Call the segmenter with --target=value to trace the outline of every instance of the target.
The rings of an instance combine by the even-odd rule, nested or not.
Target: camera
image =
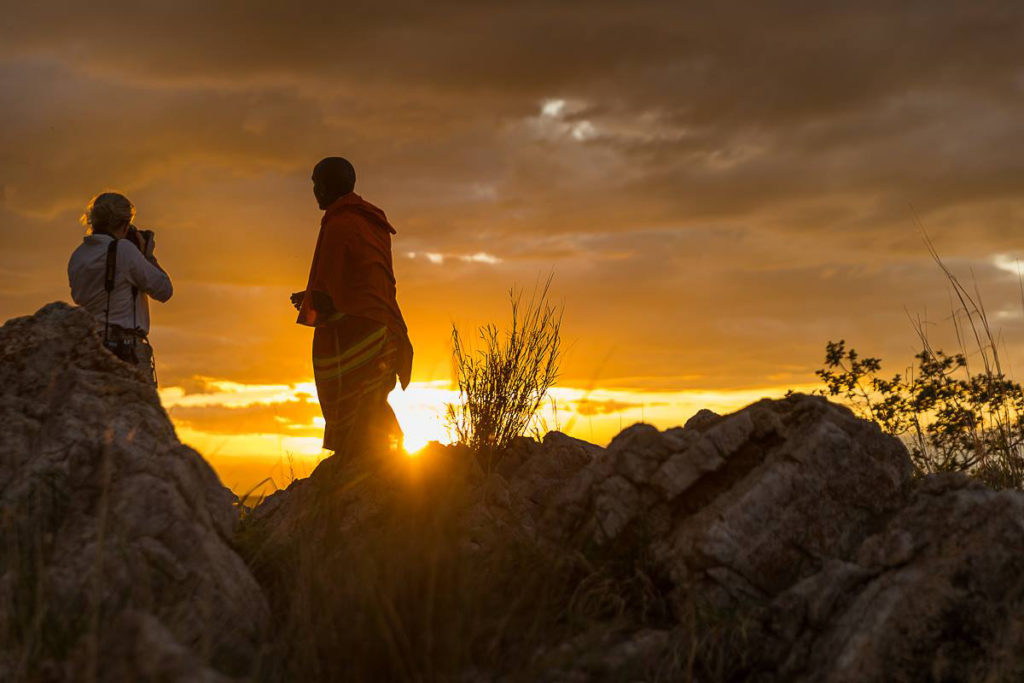
[[[103,345],[121,360],[129,364],[137,365],[139,361],[135,348],[135,339],[131,336],[112,329],[104,340]]]
[[[137,247],[144,255],[149,256],[150,245],[154,237],[154,232],[151,230],[141,230],[130,224],[127,236]]]

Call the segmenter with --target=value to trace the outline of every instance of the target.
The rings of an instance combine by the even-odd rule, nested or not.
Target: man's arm
[[[312,292],[314,306],[320,315],[329,315],[334,314],[339,307],[343,307],[346,300],[351,294],[347,289],[353,285],[353,280],[357,275],[352,266],[353,255],[358,250],[359,242],[357,231],[352,223],[352,217],[343,214],[334,218],[326,227],[323,243],[322,256],[319,265],[322,275],[318,281],[317,291]]]
[[[291,304],[301,312],[303,302],[308,292],[312,309],[316,311],[317,315],[326,317],[336,312],[335,296],[339,302],[344,297],[340,287],[347,269],[347,262],[350,251],[351,230],[346,230],[344,226],[335,224],[325,226],[317,245],[317,251],[314,255],[315,268],[310,277],[310,289],[290,294]]]
[[[334,313],[336,309],[330,296],[324,292],[314,290],[310,292],[312,299],[311,303],[314,310],[321,316],[328,316]],[[301,306],[306,294],[306,290],[290,294],[291,301],[296,310],[301,310]]]

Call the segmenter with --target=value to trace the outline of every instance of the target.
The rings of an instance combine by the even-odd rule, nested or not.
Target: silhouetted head
[[[327,157],[315,165],[312,175],[315,197],[321,209],[325,209],[340,197],[353,191],[355,186],[356,177],[354,168],[348,160],[340,157]]]
[[[86,207],[86,211],[80,219],[83,224],[88,226],[90,234],[107,234],[117,237],[122,237],[135,217],[135,207],[124,195],[113,192],[105,192],[95,196]]]

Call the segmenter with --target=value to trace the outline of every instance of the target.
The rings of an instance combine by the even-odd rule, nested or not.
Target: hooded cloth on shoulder
[[[407,386],[411,377],[412,348],[405,323],[397,302],[396,287],[391,250],[391,235],[397,232],[388,221],[385,212],[353,192],[342,196],[328,207],[322,219],[305,294],[300,306],[297,323],[315,327],[346,316],[356,316],[374,321],[386,327],[396,339],[399,349],[396,370],[403,389]],[[314,292],[327,294],[334,310],[323,310],[314,303]]]

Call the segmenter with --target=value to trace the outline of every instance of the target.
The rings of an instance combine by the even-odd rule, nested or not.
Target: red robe
[[[327,208],[322,220],[304,297],[301,303],[297,323],[314,326],[326,323],[329,312],[315,309],[313,292],[322,292],[329,297],[336,313],[368,319],[387,327],[398,342],[397,374],[403,389],[407,386],[411,377],[412,347],[408,337],[408,331],[397,302],[391,248],[391,235],[396,233],[383,211],[353,192],[340,197]]]

